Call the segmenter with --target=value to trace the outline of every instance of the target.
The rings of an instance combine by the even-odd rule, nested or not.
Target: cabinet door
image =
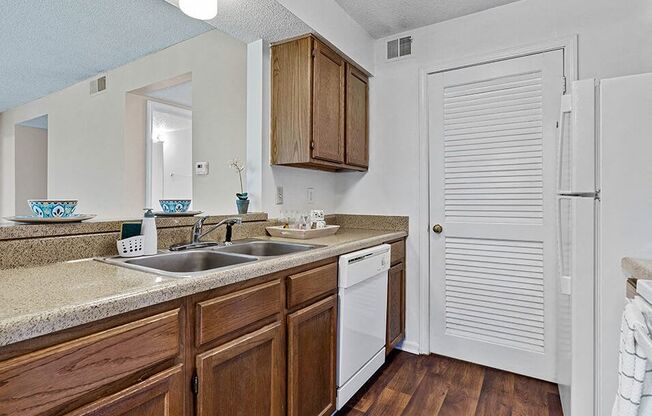
[[[284,355],[282,349],[283,334],[281,324],[276,322],[197,356],[196,360],[199,385],[197,401],[197,416],[263,415],[280,416],[284,413]]]
[[[288,416],[313,416],[330,415],[335,411],[336,401],[336,381],[335,376],[336,366],[337,316],[337,295],[333,295],[323,300],[289,315],[287,320],[288,324]]]
[[[26,416],[33,416],[53,413],[56,409],[81,398],[85,395],[104,388],[109,384],[163,362],[179,356],[181,349],[181,311],[176,309],[58,344],[4,361],[0,361],[0,415],[8,414]],[[31,394],[24,394],[28,389]]]
[[[72,412],[66,415],[69,416],[183,416],[183,378],[182,365],[180,364],[172,368],[149,378],[131,387]]]
[[[346,163],[352,165],[363,167],[368,167],[368,79],[366,75],[350,64],[347,64],[346,95]]]
[[[344,163],[344,90],[345,62],[340,56],[320,42],[315,39],[313,53],[313,103],[312,144],[312,158],[341,163]]]
[[[388,353],[400,342],[404,339],[405,335],[405,272],[404,263],[400,263],[390,268],[388,275],[388,296],[387,319],[387,331],[386,352]]]

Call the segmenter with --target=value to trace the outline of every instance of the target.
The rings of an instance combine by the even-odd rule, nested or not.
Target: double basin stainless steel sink
[[[169,251],[147,257],[129,258],[113,257],[100,260],[107,263],[153,273],[174,277],[186,277],[199,275],[220,269],[230,268],[242,264],[256,261],[265,258],[287,255],[306,251],[323,246],[263,240],[243,240],[234,242],[232,245],[173,252]]]

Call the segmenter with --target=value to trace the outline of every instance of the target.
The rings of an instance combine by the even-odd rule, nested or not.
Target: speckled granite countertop
[[[627,275],[628,278],[641,279],[652,279],[652,260],[648,259],[640,259],[628,257],[624,257],[621,261],[621,266],[623,270]]]
[[[408,234],[403,231],[388,231],[342,228],[336,235],[319,239],[305,240],[300,242],[326,246],[305,252],[261,260],[197,277],[187,278],[177,278],[165,277],[112,265],[90,259],[59,263],[43,266],[0,270],[0,346],[14,343],[182,297],[347,253],[404,237]],[[300,241],[286,239],[282,241]]]
[[[626,296],[629,298],[633,298],[636,294],[636,287],[638,279],[652,280],[652,260],[648,259],[642,259],[627,257],[621,258],[621,267],[627,279],[626,288]]]

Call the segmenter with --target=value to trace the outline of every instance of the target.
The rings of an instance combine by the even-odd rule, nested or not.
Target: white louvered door
[[[428,96],[430,167],[430,226],[441,224],[444,231],[439,234],[431,231],[430,246],[431,311],[430,326],[432,352],[555,382],[555,299],[557,276],[555,211],[556,125],[562,91],[563,63],[562,50],[544,53],[428,75]]]

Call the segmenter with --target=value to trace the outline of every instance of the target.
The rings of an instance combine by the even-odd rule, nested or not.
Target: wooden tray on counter
[[[309,239],[329,236],[336,234],[340,227],[339,225],[328,225],[324,228],[303,230],[301,229],[285,228],[282,226],[274,226],[266,227],[266,229],[271,236],[276,237],[299,239]]]

